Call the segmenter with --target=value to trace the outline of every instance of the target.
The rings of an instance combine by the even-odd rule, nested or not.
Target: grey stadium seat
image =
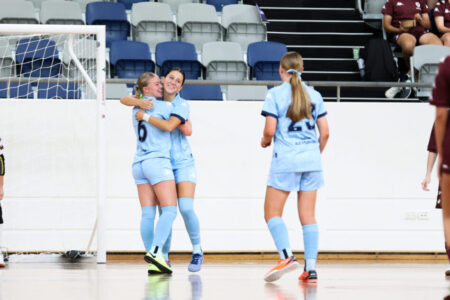
[[[46,1],[47,0],[26,0],[32,2],[34,6],[35,9],[40,9],[42,5],[42,3]],[[64,0],[53,0],[56,1],[60,2],[62,1],[66,1]]]
[[[435,78],[437,74],[439,64],[441,60],[450,54],[450,47],[434,45],[423,45],[414,47],[414,54],[410,57],[411,70],[411,74],[415,74],[413,68],[419,71],[418,78],[418,83],[434,83]],[[431,94],[431,89],[427,88],[417,88],[417,97],[429,97]],[[412,76],[413,82],[414,80],[414,76]]]
[[[83,18],[81,9],[79,3],[71,1],[48,0],[41,3],[40,16],[40,20],[42,24],[57,24],[78,25],[82,25],[85,23]]]
[[[237,42],[242,46],[243,51],[247,51],[248,44],[260,41],[264,41],[267,39],[266,32],[266,26],[262,21],[258,10],[256,6],[240,4],[224,5],[222,12],[222,25],[226,30],[225,41]]]
[[[108,84],[107,82],[106,86],[105,91],[106,89],[106,99],[112,99],[116,100],[119,99],[124,96],[129,95],[129,91],[126,84]]]
[[[14,60],[11,49],[12,49],[7,39],[0,39],[0,77],[9,77],[14,75],[15,71],[14,62],[15,64]]]
[[[165,3],[169,5],[174,15],[175,13],[176,15],[179,5],[185,3],[198,3],[201,1],[197,0],[160,0],[157,2]]]
[[[362,17],[365,22],[366,23],[371,26],[375,28],[381,29],[383,17],[384,17],[381,11],[383,7],[386,2],[386,0],[366,0],[364,4],[364,9],[362,13]],[[361,3],[359,2],[358,6],[361,6]]]
[[[21,0],[10,0],[8,1],[1,1],[0,18],[0,23],[21,24],[38,24],[39,22],[35,15],[34,7],[32,2]]]
[[[253,86],[233,85],[228,85],[226,89],[227,100],[235,100],[258,101],[263,101],[267,94],[268,90],[267,86]]]
[[[159,42],[170,41],[176,41],[176,32],[177,28],[175,22],[174,24],[172,13],[169,5],[164,3],[140,2],[141,3],[136,3],[132,6],[131,15],[131,22],[133,29],[134,40],[149,44],[151,51],[154,51],[156,46]]]
[[[215,8],[212,5],[195,3],[186,3],[179,6],[177,16],[177,24],[182,30],[180,39],[182,41],[191,43],[195,45],[196,49],[202,49],[203,44],[207,42],[220,41],[222,40],[222,27],[218,20]]]
[[[203,44],[202,59],[202,63],[206,69],[206,79],[213,80],[247,80],[247,64],[244,59],[241,47],[238,43],[228,42],[211,42]]]

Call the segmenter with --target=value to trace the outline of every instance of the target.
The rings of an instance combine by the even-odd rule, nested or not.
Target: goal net
[[[0,135],[5,147],[6,172],[5,179],[5,198],[1,203],[4,213],[3,239],[1,247],[6,247],[11,253],[64,253],[73,249],[82,255],[87,251],[96,255],[97,262],[106,263],[104,212],[105,208],[105,116],[105,26],[41,25],[0,25]]]

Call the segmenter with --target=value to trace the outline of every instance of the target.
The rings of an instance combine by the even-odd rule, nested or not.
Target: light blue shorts
[[[137,185],[142,184],[151,183],[149,184],[154,185],[160,182],[170,180],[174,180],[174,176],[169,158],[151,158],[138,162],[132,164],[132,170],[133,176]]]
[[[297,172],[275,173],[271,173],[268,180],[267,185],[283,191],[313,191],[318,189],[324,185],[323,175],[322,171],[313,171],[309,172]]]
[[[192,164],[179,168],[173,170],[174,175],[176,184],[187,181],[191,182],[196,183],[196,180],[197,176],[196,171],[195,164]]]

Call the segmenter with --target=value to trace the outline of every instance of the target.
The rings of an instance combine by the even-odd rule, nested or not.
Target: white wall
[[[317,212],[320,229],[320,250],[424,250],[442,251],[443,239],[440,210],[433,209],[437,178],[433,177],[432,192],[421,192],[420,184],[425,172],[427,142],[433,119],[433,108],[427,104],[397,103],[326,103],[331,132],[331,139],[324,155],[326,187],[319,192]],[[0,100],[0,136],[6,141],[7,175],[5,179],[5,198],[2,203],[5,219],[3,244],[11,250],[60,250],[86,247],[95,217],[95,103],[83,101],[40,101]],[[198,175],[196,210],[200,218],[203,249],[217,251],[276,250],[263,220],[263,206],[265,187],[272,149],[262,149],[259,145],[264,119],[260,114],[262,102],[191,102],[191,116],[194,126],[194,133],[190,140],[196,160]],[[107,158],[108,166],[107,190],[108,202],[108,250],[143,250],[139,234],[140,211],[135,187],[131,174],[131,162],[134,154],[135,140],[131,124],[131,111],[116,101],[108,101],[108,114]],[[293,249],[303,249],[300,227],[296,211],[296,202],[293,196],[287,204],[284,217],[289,229]],[[189,250],[191,245],[179,214],[174,225],[173,250]]]

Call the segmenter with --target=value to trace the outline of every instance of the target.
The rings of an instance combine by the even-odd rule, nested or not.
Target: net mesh
[[[90,34],[26,34],[22,35],[0,35],[0,98],[45,99],[95,99],[95,92],[89,87],[87,76],[94,82],[96,77],[96,41],[94,36]],[[77,59],[81,64],[76,64]],[[86,76],[83,75],[83,68]]]

